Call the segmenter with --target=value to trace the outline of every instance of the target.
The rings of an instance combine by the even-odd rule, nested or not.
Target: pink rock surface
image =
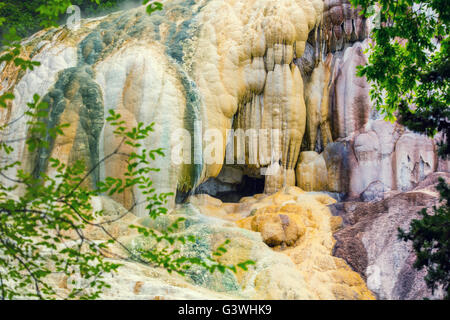
[[[360,8],[353,8],[348,0],[324,0],[324,7],[323,28],[325,40],[327,41],[328,49],[332,52],[342,49],[345,44],[350,42],[361,41],[367,37],[366,20],[359,15]]]
[[[336,256],[343,258],[351,267],[365,278],[369,289],[373,291],[379,299],[421,299],[425,297],[442,298],[442,292],[437,292],[432,296],[423,279],[426,273],[424,269],[419,272],[412,267],[415,260],[415,254],[412,250],[411,244],[398,240],[397,236],[399,227],[407,231],[411,220],[418,217],[418,212],[423,208],[429,208],[438,203],[438,194],[435,189],[438,177],[443,176],[450,183],[450,173],[438,173],[431,175],[421,182],[417,188],[408,192],[393,192],[382,201],[368,202],[349,202],[337,204],[332,208],[334,214],[342,216],[346,226],[335,234],[337,242],[334,252]]]
[[[401,136],[401,138],[397,141],[396,146],[393,167],[394,165],[395,179],[395,189],[404,191],[412,189],[414,187],[428,175],[434,172],[437,168],[437,158],[434,141],[428,138],[428,137],[408,132]]]
[[[367,61],[367,57],[362,53],[362,43],[356,43],[355,45],[347,49],[343,57],[335,57],[333,76],[331,83],[330,94],[330,104],[332,128],[333,138],[335,139],[347,137],[364,127],[367,123],[369,119],[371,104],[369,96],[370,87],[365,78],[356,76],[356,70],[357,66],[364,65]]]

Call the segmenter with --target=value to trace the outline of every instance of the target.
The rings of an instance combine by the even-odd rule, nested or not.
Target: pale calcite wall
[[[300,154],[299,163],[296,170],[296,177],[297,185],[301,188],[306,191],[321,191],[328,190],[327,184],[328,182],[328,172],[325,160],[324,159],[323,154],[319,154],[314,151],[305,151]]]
[[[58,42],[61,36],[61,32],[46,39],[42,39],[38,43],[32,39],[29,40],[32,44],[25,47],[25,52],[21,55],[25,59],[32,51],[34,55],[33,59],[42,65],[35,67],[34,71],[23,74],[14,64],[2,65],[0,76],[0,94],[7,92],[12,92],[15,96],[15,100],[11,102],[9,109],[0,108],[0,123],[5,124],[9,124],[2,132],[2,141],[12,141],[8,144],[13,147],[14,151],[9,155],[2,153],[0,156],[0,160],[10,163],[19,160],[26,160],[29,155],[25,147],[25,140],[28,134],[28,129],[26,122],[30,119],[25,113],[27,110],[27,103],[32,102],[34,93],[42,96],[46,94],[55,81],[58,73],[62,70],[75,66],[76,62],[76,50],[72,47]],[[4,172],[8,177],[15,177],[15,169]],[[63,152],[63,160],[67,160],[69,152]],[[7,179],[2,180],[7,186],[13,182]]]
[[[1,91],[15,90],[17,97],[8,110],[3,112],[3,122],[20,117],[34,92],[39,93],[50,105],[50,116],[48,121],[51,126],[66,122],[72,123],[65,136],[51,142],[51,152],[41,150],[35,155],[24,155],[28,167],[37,172],[48,168],[48,157],[53,156],[70,163],[78,159],[85,159],[89,168],[118,147],[118,141],[112,137],[111,130],[103,124],[109,110],[114,110],[122,114],[129,128],[140,122],[157,124],[155,133],[145,144],[145,148],[164,148],[167,156],[154,163],[162,172],[151,175],[158,190],[176,193],[177,189],[187,191],[221,172],[222,163],[205,164],[206,139],[191,141],[191,163],[196,155],[200,160],[193,164],[175,165],[171,158],[171,150],[180,141],[170,141],[171,133],[184,128],[192,135],[197,124],[204,133],[209,129],[218,129],[222,136],[222,155],[225,150],[226,130],[233,127],[247,129],[268,129],[269,135],[260,137],[260,148],[253,146],[258,168],[280,163],[282,173],[268,178],[266,192],[273,192],[285,185],[295,185],[295,170],[305,130],[307,118],[302,75],[293,60],[303,55],[309,32],[318,26],[321,20],[323,4],[321,0],[257,0],[225,1],[219,0],[191,1],[173,0],[165,2],[164,12],[147,16],[143,7],[83,22],[79,31],[62,28],[42,31],[28,41],[23,56],[32,55],[38,60],[43,60],[43,66],[22,75],[12,65],[4,66]],[[121,176],[124,172],[123,157],[114,156],[88,182],[94,185],[97,180],[109,175]],[[127,193],[116,198],[126,205],[140,197],[138,191],[137,196]],[[26,136],[28,130],[25,120],[17,123],[21,133]],[[16,152],[20,155],[26,150],[23,141],[16,146]],[[271,129],[280,130],[280,135],[272,133]],[[120,151],[125,153],[131,151],[124,147]]]
[[[131,46],[124,46],[115,54],[100,62],[96,68],[96,80],[99,84],[105,98],[105,111],[112,109],[121,114],[128,127],[136,126],[139,121],[147,124],[155,123],[155,134],[151,134],[151,138],[145,141],[142,148],[148,150],[162,146],[170,150],[177,141],[172,141],[170,135],[174,128],[183,128],[183,112],[180,112],[180,107],[186,104],[180,81],[160,46],[136,43]],[[176,186],[182,167],[172,165],[172,153],[166,151],[165,158],[158,158],[153,165],[161,171],[152,175],[155,185],[164,187],[173,192],[172,186]],[[114,136],[112,127],[106,125],[102,131],[100,148],[102,158],[114,151],[120,141]],[[101,179],[112,174],[123,175],[126,171],[126,156],[107,160],[101,171]],[[114,198],[128,207],[135,201],[142,201],[140,193],[135,195],[136,199],[132,199],[130,193],[125,193]],[[128,153],[133,150],[128,146],[124,146],[121,150]],[[163,113],[160,109],[161,105],[165,106]]]
[[[317,67],[313,70],[310,81],[307,83],[305,91],[305,98],[307,113],[307,121],[306,125],[308,149],[313,152],[316,148],[318,135],[320,134],[321,147],[324,148],[331,142],[333,142],[332,133],[331,133],[329,108],[330,84],[332,74],[331,67],[333,58],[332,54],[329,54],[325,61],[321,61]]]

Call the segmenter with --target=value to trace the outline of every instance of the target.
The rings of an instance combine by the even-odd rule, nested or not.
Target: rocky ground
[[[383,199],[370,202],[337,202],[325,193],[304,191],[297,187],[288,187],[272,195],[262,194],[242,198],[239,203],[225,203],[206,194],[192,195],[185,204],[180,204],[169,214],[155,220],[137,217],[130,213],[116,221],[126,212],[122,205],[108,198],[94,198],[93,205],[96,210],[104,210],[106,219],[113,222],[105,226],[109,233],[116,238],[131,251],[153,247],[152,243],[128,226],[140,224],[161,231],[181,216],[186,219],[178,235],[196,237],[196,242],[178,247],[184,256],[194,256],[205,259],[229,238],[228,252],[217,259],[224,264],[235,264],[252,259],[256,263],[246,271],[218,273],[210,273],[199,267],[194,267],[183,277],[152,266],[133,261],[126,250],[115,244],[106,253],[110,260],[122,264],[117,273],[105,277],[111,287],[103,292],[101,299],[211,299],[354,300],[378,299],[401,300],[432,298],[442,298],[442,292],[431,294],[423,279],[426,271],[416,271],[413,267],[415,256],[410,244],[397,239],[397,228],[408,229],[410,222],[422,208],[429,208],[438,203],[439,198],[435,187],[441,175],[450,183],[450,173],[436,173],[429,176],[414,189],[407,192],[386,192]],[[61,297],[68,293],[73,279],[57,277],[51,280],[59,289]],[[109,239],[105,232],[95,227],[85,229],[86,236],[92,240],[100,241]]]
[[[170,214],[155,221],[148,218],[137,218],[131,214],[107,227],[108,231],[131,250],[148,248],[153,244],[127,227],[131,224],[139,224],[158,229],[164,228],[171,221],[180,217],[187,218],[179,235],[194,235],[197,239],[196,243],[180,247],[183,255],[205,258],[227,239],[231,240],[226,254],[219,258],[222,263],[235,264],[251,259],[256,263],[246,272],[240,270],[235,274],[231,272],[211,274],[200,268],[192,268],[185,277],[170,275],[164,270],[131,261],[115,260],[123,264],[118,273],[107,278],[112,288],[105,291],[101,298],[108,299],[284,299],[307,299],[374,299],[374,295],[368,289],[362,277],[351,269],[344,260],[333,256],[332,252],[335,242],[333,234],[342,224],[342,218],[332,216],[328,206],[336,201],[325,194],[305,192],[296,187],[290,187],[272,195],[261,194],[244,198],[238,203],[226,203],[206,195],[193,195],[187,204],[179,205]],[[123,207],[109,198],[96,199],[95,207],[106,212],[110,219],[123,213]],[[109,238],[100,230],[93,228],[85,231],[91,239],[104,240]],[[68,279],[56,279],[62,295],[70,286]],[[117,259],[116,254],[126,257],[126,252],[118,247],[111,247],[111,260]]]
[[[196,195],[189,198],[190,204],[178,206],[175,215],[184,215],[193,223],[184,232],[191,233],[202,239],[204,248],[214,248],[226,238],[232,239],[228,252],[223,261],[234,263],[252,258],[257,264],[246,273],[219,275],[210,275],[198,270],[200,277],[186,277],[170,276],[162,270],[131,263],[126,264],[112,280],[113,288],[105,294],[105,298],[115,299],[116,297],[152,299],[293,299],[404,299],[442,298],[442,292],[431,294],[423,279],[425,271],[416,271],[413,267],[415,256],[409,243],[397,239],[397,228],[408,229],[411,220],[418,217],[417,213],[423,208],[429,208],[438,203],[439,196],[435,188],[440,175],[450,182],[450,173],[435,173],[430,175],[415,188],[407,192],[386,192],[382,199],[369,202],[338,202],[323,193],[305,192],[295,187],[288,188],[273,195],[260,194],[244,198],[238,203],[226,203],[206,195]],[[198,254],[202,251],[198,248],[187,248],[185,253]],[[126,234],[122,239],[131,238]],[[141,219],[140,223],[149,224]]]

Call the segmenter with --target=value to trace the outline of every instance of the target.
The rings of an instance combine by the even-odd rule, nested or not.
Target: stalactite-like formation
[[[364,40],[368,35],[366,23],[366,19],[360,14],[360,8],[353,8],[348,0],[324,0],[324,8],[323,21],[324,37],[330,52],[334,52],[344,49],[345,44]]]
[[[240,129],[246,131],[255,130],[257,136],[246,138],[245,149],[238,150],[246,155],[236,154],[236,160],[245,157],[247,165],[257,167],[267,167],[274,164],[281,167],[279,173],[266,176],[266,192],[273,192],[285,185],[295,185],[295,176],[294,172],[305,130],[306,120],[306,109],[304,99],[304,85],[300,70],[293,62],[296,57],[301,57],[304,52],[309,32],[317,27],[322,7],[321,1],[287,1],[286,5],[280,6],[271,1],[262,1],[258,2],[248,1],[247,4],[260,10],[248,10],[255,12],[250,23],[244,27],[245,38],[242,44],[247,55],[243,62],[242,70],[244,81],[243,86],[237,96],[238,105],[234,128],[236,130]]]

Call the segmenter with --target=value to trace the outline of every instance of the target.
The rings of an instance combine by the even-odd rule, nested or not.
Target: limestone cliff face
[[[413,187],[428,174],[437,170],[434,141],[407,132],[397,125],[393,135],[387,135],[384,129],[393,131],[394,126],[385,125],[371,108],[368,83],[355,75],[355,68],[367,61],[363,51],[367,44],[367,23],[347,1],[290,0],[194,1],[171,0],[166,2],[164,12],[148,16],[142,8],[116,13],[103,18],[84,21],[79,31],[62,28],[43,31],[26,40],[23,56],[29,56],[42,63],[40,67],[24,74],[11,65],[2,65],[1,92],[13,90],[17,97],[8,110],[1,112],[1,122],[13,122],[9,130],[22,138],[27,135],[25,108],[34,93],[40,94],[50,105],[49,126],[67,122],[72,123],[65,136],[51,142],[51,151],[42,150],[27,156],[22,140],[15,145],[16,152],[11,157],[28,159],[27,167],[36,172],[49,170],[47,164],[49,157],[53,156],[69,163],[82,158],[91,166],[113,151],[118,145],[104,119],[110,109],[120,112],[130,127],[139,122],[156,123],[156,133],[145,143],[144,148],[164,147],[167,156],[154,165],[162,170],[152,176],[159,189],[167,192],[190,191],[221,172],[225,158],[230,158],[252,176],[265,179],[265,191],[272,194],[283,187],[297,185],[313,191],[329,191],[359,197],[373,183],[383,183],[383,189],[406,190]],[[123,159],[116,157],[94,172],[90,184],[110,174],[123,175]],[[315,151],[326,161],[326,171],[322,166],[317,176],[308,159],[299,155],[305,151]],[[191,137],[183,140],[185,147],[180,154],[185,161],[174,166],[174,148],[182,139],[173,132],[189,133]],[[227,136],[228,129],[245,132],[241,139]],[[126,193],[115,199],[125,204],[130,204],[131,195]],[[274,173],[263,176],[261,169],[274,166]],[[415,150],[406,150],[401,146],[416,144]],[[214,140],[219,147],[211,150],[208,144]],[[216,130],[212,136],[207,136],[210,129]],[[372,170],[380,165],[383,170]]]
[[[369,24],[344,0],[166,0],[163,11],[148,16],[142,7],[83,22],[77,31],[65,27],[41,31],[25,41],[22,55],[41,62],[41,67],[25,73],[10,65],[0,65],[0,93],[14,91],[16,98],[6,110],[0,110],[0,122],[11,123],[4,135],[17,137],[14,154],[1,154],[2,160],[22,159],[24,167],[36,173],[43,171],[53,174],[47,160],[54,156],[66,164],[82,158],[90,167],[115,150],[119,145],[105,119],[110,109],[119,112],[130,128],[140,122],[156,124],[155,131],[143,144],[144,149],[164,148],[167,155],[151,164],[161,171],[150,174],[156,190],[181,195],[197,190],[218,196],[231,191],[239,196],[266,192],[247,201],[252,205],[235,207],[189,198],[198,216],[198,233],[210,237],[208,248],[226,235],[244,240],[234,246],[237,257],[250,257],[259,261],[259,271],[244,279],[207,279],[211,289],[218,290],[217,283],[227,283],[226,293],[238,286],[250,288],[241,297],[274,298],[373,298],[360,278],[341,260],[332,256],[334,224],[321,195],[306,192],[329,192],[338,199],[382,200],[388,190],[407,192],[436,170],[448,171],[449,165],[437,159],[435,141],[408,131],[398,124],[387,123],[371,106],[368,81],[355,75],[356,67],[367,62],[364,52],[368,42]],[[48,124],[71,123],[64,136],[50,141],[50,149],[27,154],[23,138],[28,134],[26,106],[36,92],[50,105]],[[93,184],[108,176],[123,176],[126,158],[116,156],[109,159],[92,174],[88,183]],[[143,197],[138,190],[109,198],[127,208]],[[203,218],[217,213],[216,207],[220,207],[219,221]],[[174,215],[181,214],[174,197],[171,206]],[[243,132],[244,137],[227,135],[230,129]],[[145,216],[144,208],[137,206],[134,213],[139,217]],[[222,228],[223,218],[233,225],[232,229]],[[224,165],[224,159],[231,159],[235,165]],[[254,181],[260,181],[263,187],[258,191]],[[218,148],[210,148],[211,141],[217,141]],[[182,164],[175,161],[178,156],[185,160]],[[120,151],[130,152],[124,145]],[[276,259],[286,262],[282,267]],[[287,203],[277,203],[281,197]],[[260,233],[262,238],[247,230]],[[275,247],[276,254],[267,245]]]

